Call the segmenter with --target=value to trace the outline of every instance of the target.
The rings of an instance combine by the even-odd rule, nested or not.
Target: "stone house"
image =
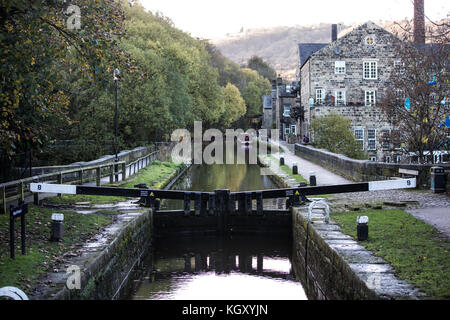
[[[393,128],[377,105],[382,100],[386,90],[386,84],[392,71],[399,62],[396,57],[393,45],[394,35],[370,21],[357,27],[338,39],[337,34],[337,25],[332,25],[332,42],[327,44],[307,43],[298,44],[299,64],[297,76],[300,83],[299,94],[299,108],[303,110],[305,116],[297,122],[298,131],[307,135],[312,139],[310,127],[312,119],[325,116],[331,113],[338,113],[351,119],[351,127],[357,139],[372,161],[393,162],[400,162],[402,158],[400,148],[392,145],[391,141],[382,138]]]
[[[272,95],[264,95],[262,96],[263,108],[263,116],[261,128],[264,129],[268,129],[268,130],[272,129],[273,118],[272,113],[273,112],[272,107]]]
[[[275,128],[279,130],[279,139],[286,140],[291,136],[296,137],[298,135],[296,121],[291,115],[294,108],[297,102],[297,93],[298,83],[294,82],[288,84],[283,82],[282,78],[278,77],[276,80],[272,80],[272,105],[274,109],[273,116],[273,123],[275,123]]]

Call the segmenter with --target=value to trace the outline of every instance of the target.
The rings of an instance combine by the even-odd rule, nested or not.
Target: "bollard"
[[[357,237],[358,241],[364,241],[368,239],[368,224],[369,218],[366,216],[358,216],[357,219]]]
[[[61,241],[62,239],[63,227],[63,223],[64,215],[62,214],[54,213],[56,214],[52,214],[52,218],[51,231],[50,241]]]
[[[280,166],[281,166],[285,165],[285,161],[284,157],[280,157]]]
[[[310,186],[316,186],[317,184],[315,173],[316,172],[310,172],[310,176],[309,178],[310,182]]]
[[[298,168],[297,163],[293,163],[292,172],[293,176],[294,175],[298,174]]]

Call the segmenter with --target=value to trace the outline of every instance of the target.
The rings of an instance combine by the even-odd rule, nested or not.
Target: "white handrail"
[[[311,223],[312,221],[312,211],[315,206],[319,205],[323,205],[325,206],[324,208],[320,208],[318,209],[323,209],[325,212],[325,221],[328,225],[329,223],[330,217],[329,219],[330,210],[329,205],[323,200],[317,200],[319,201],[314,201],[309,205],[308,212],[308,223]]]

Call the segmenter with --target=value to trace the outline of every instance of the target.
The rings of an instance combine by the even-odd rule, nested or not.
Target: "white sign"
[[[63,221],[64,219],[64,214],[56,213],[51,215],[53,216],[51,217],[52,221]]]
[[[412,188],[416,188],[416,178],[411,178],[413,179],[393,180],[379,181],[369,182],[369,191],[389,190],[398,189]]]
[[[366,216],[358,216],[357,219],[357,223],[360,224],[367,224],[369,222],[369,218]]]
[[[72,194],[76,194],[76,186],[72,185],[53,184],[35,183],[31,183],[30,186],[30,192],[51,193]]]

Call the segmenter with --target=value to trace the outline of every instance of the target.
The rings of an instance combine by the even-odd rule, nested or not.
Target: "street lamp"
[[[114,141],[115,147],[115,160],[113,161],[117,162],[119,161],[118,156],[118,81],[120,78],[120,71],[116,68],[114,71],[115,91],[115,116],[114,120],[115,132],[115,143]],[[116,171],[115,177],[115,181],[118,182],[118,168],[116,163],[115,168],[115,173]]]

